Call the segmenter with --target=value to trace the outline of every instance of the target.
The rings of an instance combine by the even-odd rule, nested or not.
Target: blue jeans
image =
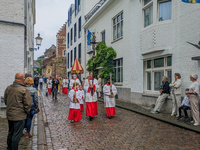
[[[28,115],[27,116],[26,120],[25,121],[25,127],[27,128],[27,132],[30,132],[31,129],[32,119],[34,115],[33,113],[32,115],[32,111],[36,110],[35,109],[35,107],[32,103],[31,108],[31,109]]]

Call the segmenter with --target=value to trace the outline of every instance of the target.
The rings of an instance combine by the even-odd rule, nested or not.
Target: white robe
[[[114,96],[113,98],[109,98],[109,95],[111,95],[110,89],[110,85],[109,87],[106,83],[106,86],[105,84],[103,88],[104,98],[104,106],[107,107],[115,107],[115,96],[117,94],[117,90],[115,86],[113,84],[112,87],[113,96]]]
[[[69,99],[70,97],[70,104],[69,108],[74,109],[80,109],[80,102],[82,98],[82,92],[78,90],[77,92],[76,90],[76,98],[78,99],[79,103],[73,103],[73,99],[74,97],[73,96],[75,92],[74,90],[70,90],[69,94],[68,95]]]
[[[68,87],[68,79],[63,79],[62,84],[63,82],[63,88]]]
[[[52,88],[52,80],[47,79],[48,89],[51,88]]]
[[[85,92],[86,90],[86,95],[85,102],[96,102],[97,100],[97,95],[96,90],[100,87],[98,85],[98,81],[95,79],[94,78],[95,92],[93,96],[91,96],[91,92],[88,92],[89,85],[88,80],[87,78],[85,81],[84,88]],[[90,85],[92,85],[92,80],[90,80]]]
[[[84,99],[85,98],[85,94],[83,93],[85,93],[83,89],[82,91],[78,90],[81,92],[82,97],[80,103],[80,104],[84,104],[83,98]]]
[[[69,85],[72,90],[73,85],[75,81],[74,79],[71,79],[70,81],[70,85]],[[80,80],[77,78],[76,77],[76,83],[80,83],[78,84],[81,85]]]

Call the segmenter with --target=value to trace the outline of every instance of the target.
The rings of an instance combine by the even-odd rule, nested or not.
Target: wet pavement
[[[51,95],[46,97],[44,92],[41,94],[43,106],[44,108],[43,115],[45,127],[47,146],[48,150],[87,149],[101,150],[103,149],[108,150],[112,149],[115,150],[120,149],[127,150],[125,149],[138,150],[157,150],[155,149],[162,150],[179,150],[177,149],[183,150],[190,149],[195,150],[199,150],[200,144],[200,134],[174,126],[139,114],[128,110],[116,107],[116,116],[111,119],[106,118],[106,110],[102,102],[98,102],[99,115],[95,117],[93,121],[89,121],[88,117],[86,117],[86,111],[82,112],[82,120],[78,122],[72,123],[68,121],[69,104],[69,100],[66,95],[62,94],[58,94],[58,100],[52,100]]]

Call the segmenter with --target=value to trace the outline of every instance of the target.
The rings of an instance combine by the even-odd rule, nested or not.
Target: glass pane
[[[147,90],[151,90],[151,72],[148,72],[147,75]]]
[[[115,25],[116,21],[115,23],[115,19],[113,19],[113,25]]]
[[[123,82],[123,67],[121,67],[121,82]]]
[[[120,59],[118,59],[117,63],[118,61],[118,66],[122,66],[120,64]]]
[[[121,15],[118,15],[117,18],[117,22],[121,21]]]
[[[116,36],[116,31],[117,33],[116,28],[116,26],[114,26],[113,31],[113,38],[115,41],[117,37]]]
[[[114,82],[118,81],[116,80],[117,76],[116,72],[116,68],[114,68]]]
[[[120,68],[118,68],[118,79],[117,77],[118,80],[116,81],[120,82]]]
[[[167,59],[167,66],[172,66],[172,56],[168,56]]]
[[[121,37],[120,32],[120,23],[118,23],[117,26],[117,38]]]
[[[154,72],[154,89],[155,91],[159,91],[160,88],[162,84],[162,78],[164,75],[164,71],[160,71],[162,72]]]
[[[151,6],[145,9],[144,12],[144,27],[151,25],[153,22],[153,5],[151,5]]]
[[[172,81],[172,71],[170,70],[171,71],[167,71],[168,82],[171,83]]]
[[[152,0],[144,0],[144,5],[145,5],[151,1]]]
[[[123,13],[121,13],[121,19],[123,19]]]
[[[123,36],[123,21],[121,21],[121,36]]]
[[[114,67],[116,67],[116,60],[112,61],[114,62]]]
[[[164,67],[164,58],[158,58],[160,59],[155,59],[154,62],[154,66],[155,68],[160,67]]]
[[[171,7],[172,3],[171,5],[171,0],[170,1],[159,3],[159,21],[171,20]]]
[[[147,69],[150,68],[151,68],[151,60],[148,60],[147,63]]]
[[[123,68],[123,58],[121,58],[121,65]]]

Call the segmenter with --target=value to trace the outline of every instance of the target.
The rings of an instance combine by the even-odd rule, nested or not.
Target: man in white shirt
[[[43,88],[43,81],[44,83],[42,76],[40,76],[39,82],[40,86],[40,90],[44,89]]]
[[[73,88],[74,90],[73,85],[76,79],[76,81],[79,85],[81,85],[80,80],[77,78],[76,78],[76,74],[73,74],[73,77],[70,81],[70,87],[72,90]]]
[[[96,114],[97,116],[98,114],[97,99],[97,94],[96,90],[99,88],[98,85],[98,81],[94,78],[93,77],[93,72],[90,72],[89,77],[89,78],[85,80],[84,89],[86,93],[85,101],[86,103],[86,116],[88,116],[91,122],[92,120]]]

